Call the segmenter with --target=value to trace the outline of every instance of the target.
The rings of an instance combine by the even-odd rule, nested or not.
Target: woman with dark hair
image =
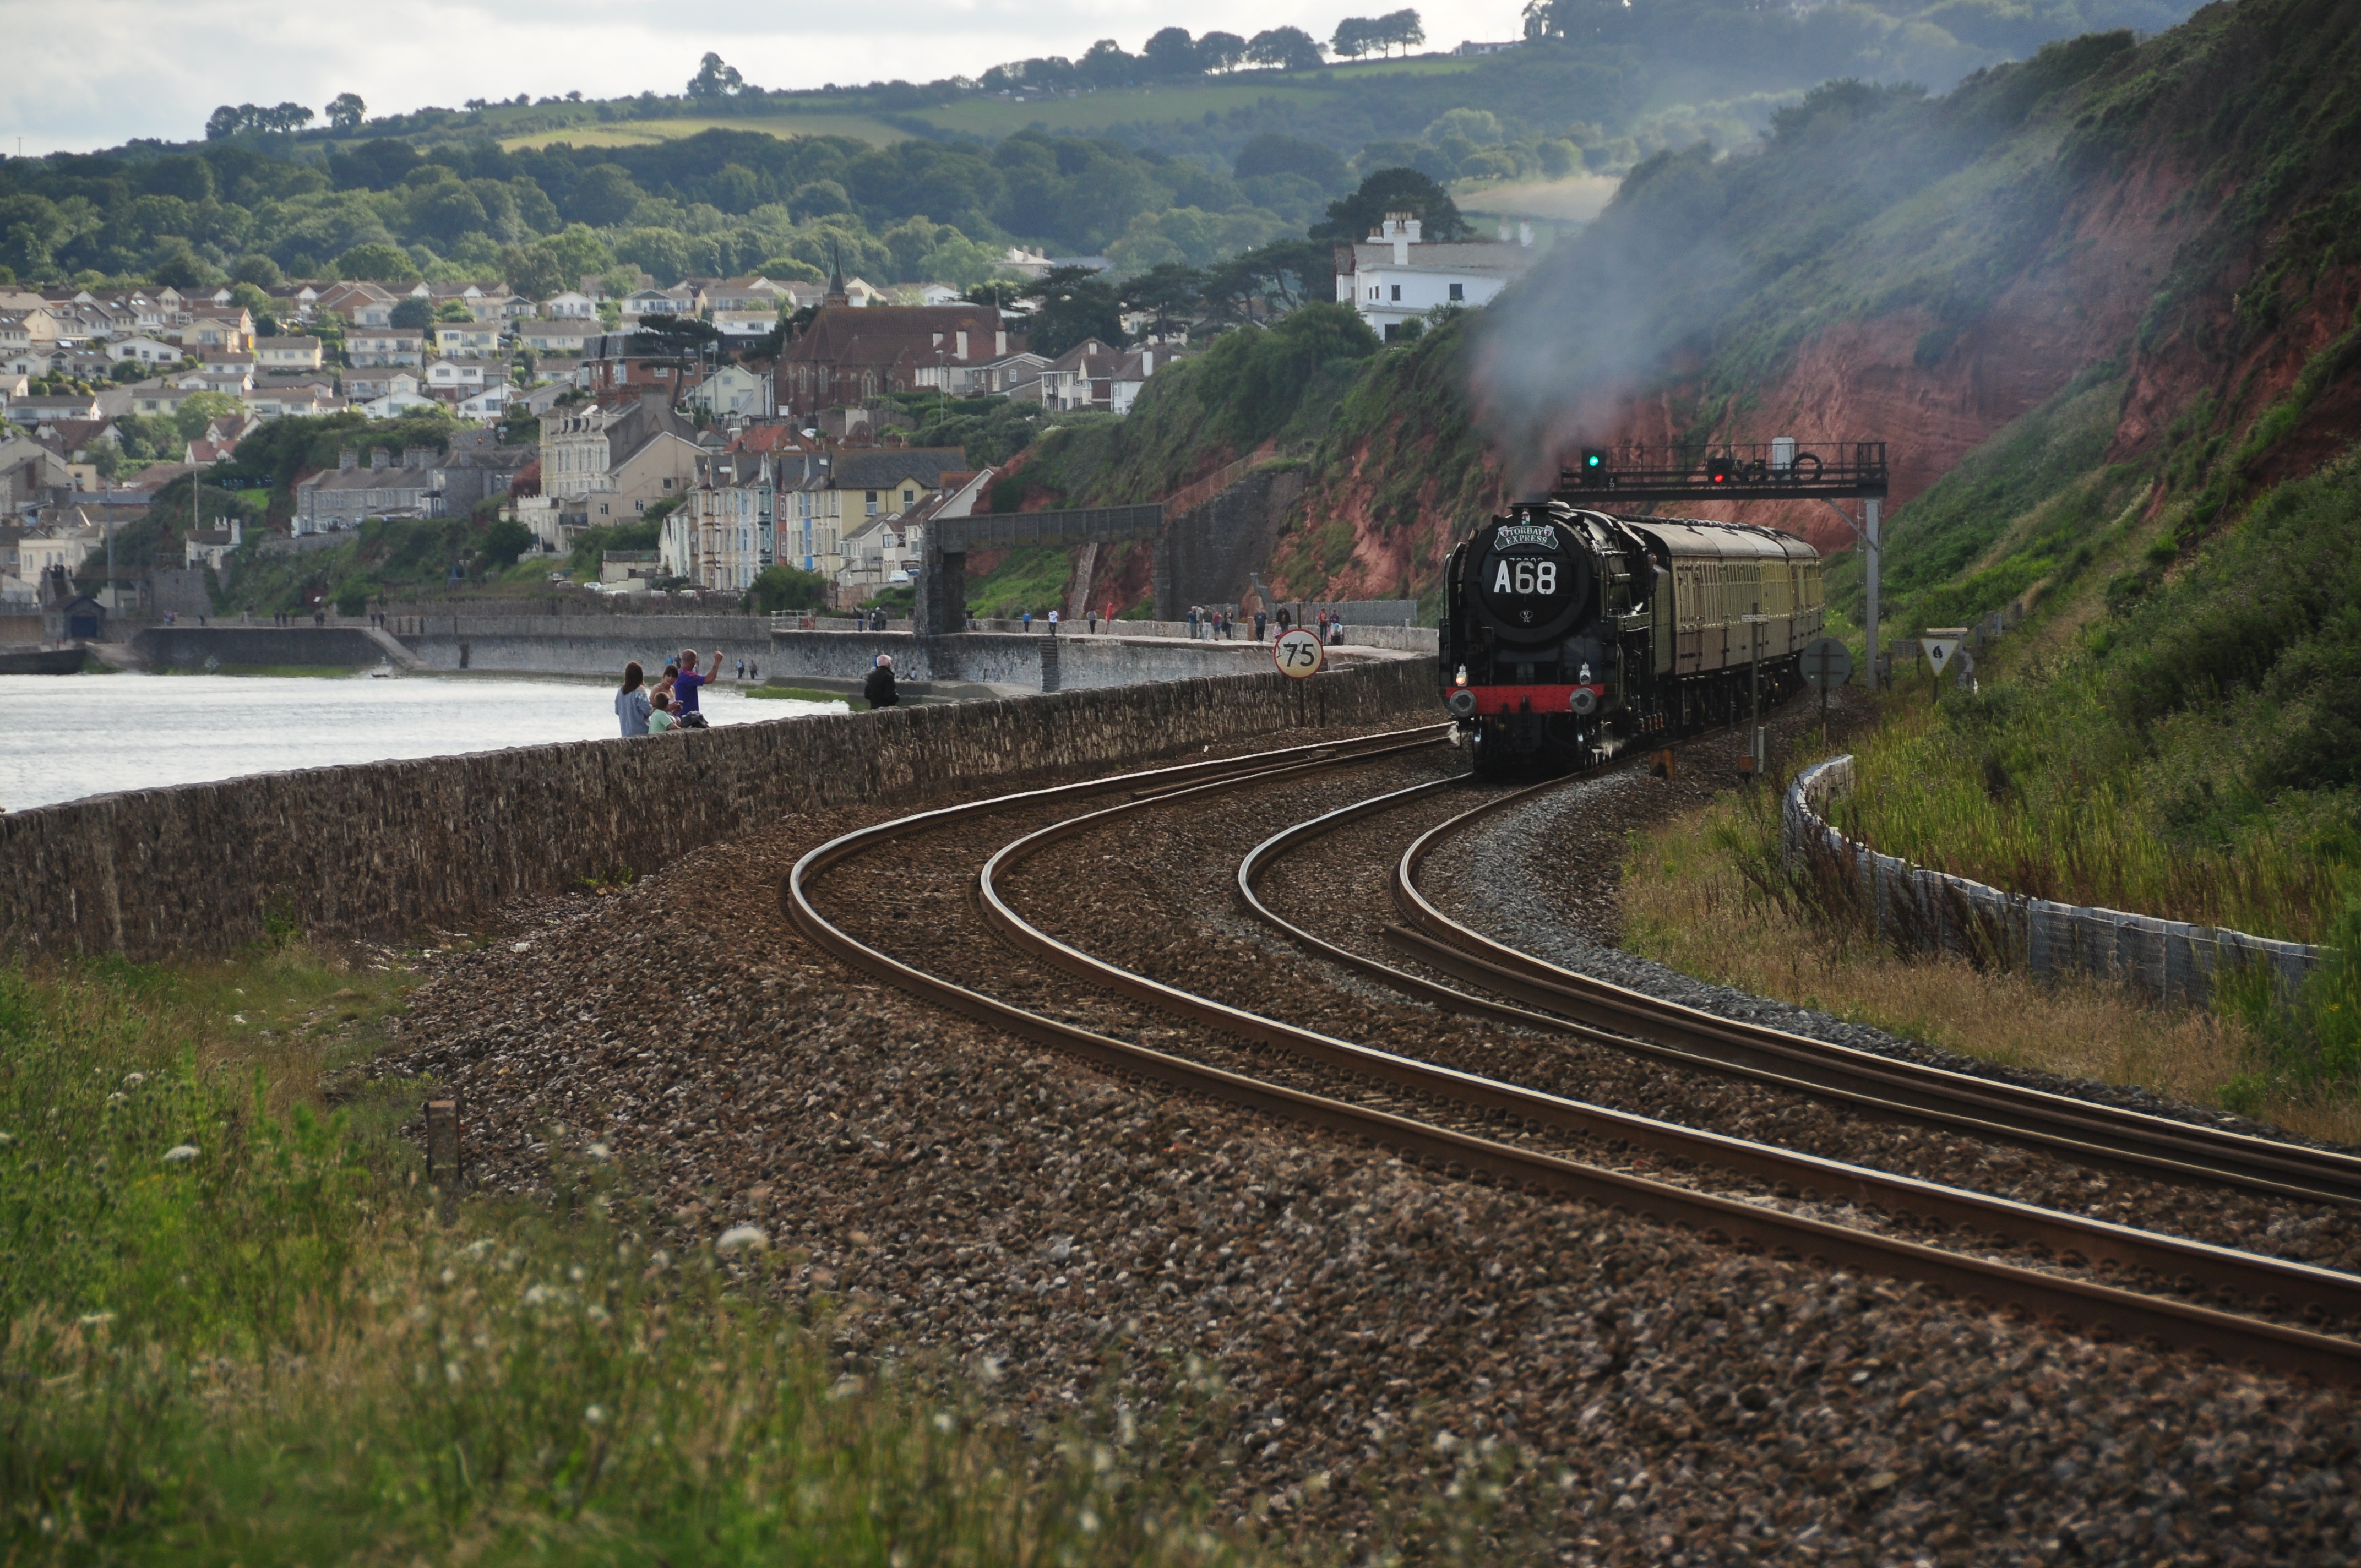
[[[626,664],[621,686],[615,698],[615,709],[620,724],[620,731],[623,737],[643,736],[649,733],[650,703],[648,695],[643,688],[644,676],[642,665],[634,661]]]

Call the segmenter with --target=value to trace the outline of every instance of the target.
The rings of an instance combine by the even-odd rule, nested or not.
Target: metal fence
[[[2324,957],[2324,948],[2100,907],[2073,905],[2014,894],[1877,851],[1845,836],[1819,815],[1822,802],[1852,787],[1854,761],[1849,754],[1818,764],[1796,777],[1782,806],[1783,846],[1791,868],[1849,878],[1864,916],[1884,938],[1903,946],[1992,957],[2046,979],[2080,973],[2118,981],[2157,1001],[2204,1003],[2219,972],[2259,966],[2270,970],[2288,992],[2299,988]]]

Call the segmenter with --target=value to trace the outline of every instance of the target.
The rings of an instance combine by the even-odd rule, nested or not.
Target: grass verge
[[[1719,797],[1704,809],[1633,838],[1621,891],[1623,947],[1696,978],[1766,995],[1984,1060],[2146,1088],[2191,1102],[2222,1106],[2319,1137],[2361,1143],[2361,1103],[2345,1077],[2287,1070],[2270,1005],[2231,997],[2214,1013],[2156,1007],[2121,986],[2087,979],[2044,982],[2007,969],[1976,967],[1958,957],[1900,953],[1842,919],[1830,919],[1787,883],[1780,865],[1775,789]]]
[[[0,970],[0,1530],[7,1562],[401,1561],[1205,1563],[1240,1560],[1247,1549],[1205,1528],[1203,1497],[1167,1460],[1196,1439],[1221,1399],[1203,1381],[1152,1429],[1121,1407],[1090,1410],[1047,1442],[1021,1439],[957,1367],[850,1376],[826,1354],[825,1308],[775,1306],[763,1288],[775,1256],[761,1245],[664,1250],[598,1146],[558,1159],[562,1197],[555,1211],[471,1200],[455,1228],[434,1224],[412,1147],[395,1132],[421,1087],[370,1088],[359,1075],[411,979],[388,955],[335,959],[291,942],[221,965],[169,969],[102,961]]]

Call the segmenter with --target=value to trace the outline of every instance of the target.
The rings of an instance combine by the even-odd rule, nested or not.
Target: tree
[[[1244,320],[1286,314],[1308,304],[1334,299],[1334,248],[1330,242],[1307,239],[1282,241],[1241,252],[1208,270],[1204,289],[1205,302],[1226,318]],[[1257,313],[1253,307],[1258,302],[1263,309]]]
[[[645,195],[625,169],[609,161],[589,167],[572,192],[570,215],[595,226],[611,226],[626,223]]]
[[[1133,79],[1141,62],[1126,53],[1114,39],[1102,39],[1095,42],[1076,65],[1076,72],[1082,84],[1093,88],[1108,88],[1119,86]]]
[[[1169,334],[1175,321],[1184,324],[1192,319],[1204,289],[1204,274],[1184,264],[1168,262],[1148,269],[1124,285],[1121,293],[1122,303],[1128,309],[1153,312],[1153,331],[1159,335]]]
[[[1407,53],[1410,49],[1424,42],[1425,37],[1418,13],[1413,9],[1404,8],[1376,19],[1372,37],[1381,47],[1399,46]]]
[[[791,609],[821,607],[827,605],[829,582],[824,575],[774,564],[757,576],[748,593],[751,609],[756,613],[773,613]]]
[[[333,99],[327,106],[327,116],[333,129],[347,133],[360,127],[366,115],[366,104],[358,94],[347,91]]]
[[[1268,175],[1295,174],[1310,180],[1325,190],[1336,190],[1345,185],[1347,175],[1344,160],[1334,150],[1316,143],[1270,131],[1252,137],[1239,150],[1234,162],[1234,176],[1242,181]]]
[[[1246,59],[1252,63],[1277,70],[1289,71],[1316,69],[1323,63],[1321,44],[1300,27],[1289,26],[1266,30],[1257,35],[1246,46]]]
[[[689,97],[708,100],[735,96],[745,89],[744,79],[736,69],[726,64],[717,53],[708,51],[703,57],[698,72],[686,84]]]
[[[201,389],[182,400],[172,415],[173,422],[179,435],[183,441],[193,441],[202,436],[208,424],[214,419],[239,413],[243,411],[243,405],[238,399],[227,393]]]
[[[1202,36],[1197,46],[1201,70],[1210,72],[1230,72],[1246,57],[1247,43],[1246,39],[1235,33],[1213,31]]]
[[[514,520],[503,520],[494,523],[486,533],[481,550],[482,556],[490,564],[502,567],[512,566],[521,556],[535,543],[534,536],[531,529]]]
[[[1121,302],[1113,284],[1103,275],[1080,266],[1051,269],[1021,296],[1036,304],[1027,332],[1031,351],[1053,359],[1084,339],[1093,337],[1112,347],[1121,347],[1127,342],[1121,324]]]
[[[1377,23],[1371,18],[1350,17],[1340,20],[1329,46],[1336,55],[1350,59],[1357,59],[1382,47],[1377,36]]]
[[[253,254],[240,258],[233,266],[230,275],[239,282],[252,285],[266,291],[284,287],[284,275],[276,262],[268,255]]]
[[[1183,78],[1202,73],[1202,66],[1198,48],[1186,28],[1168,26],[1151,36],[1143,47],[1141,59],[1149,76],[1167,79]]]
[[[1422,240],[1438,242],[1464,239],[1473,233],[1449,195],[1433,180],[1413,169],[1393,168],[1373,170],[1353,194],[1330,203],[1326,221],[1309,231],[1312,239],[1354,242],[1378,231],[1388,213],[1407,212],[1422,220]]]
[[[291,133],[303,127],[315,117],[313,110],[290,101],[268,108],[250,104],[219,106],[208,119],[205,133],[208,140],[223,139],[245,132]]]
[[[394,305],[389,316],[389,323],[394,327],[423,332],[431,326],[434,319],[434,309],[429,299],[412,297],[401,300]]]

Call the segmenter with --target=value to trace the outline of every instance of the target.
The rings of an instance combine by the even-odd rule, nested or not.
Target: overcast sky
[[[536,98],[577,90],[591,97],[679,91],[707,49],[717,50],[751,81],[774,89],[979,73],[995,62],[1048,54],[1079,55],[1103,36],[1136,53],[1149,33],[1169,25],[1250,35],[1290,23],[1324,39],[1343,15],[1382,13],[1393,0],[1358,7],[1202,0],[1184,13],[1135,0],[903,0],[890,5],[746,5],[742,10],[606,0],[417,0],[391,10],[351,10],[255,0],[0,0],[0,38],[8,41],[10,89],[0,94],[0,153],[88,150],[140,137],[195,139],[216,104],[294,101],[318,111],[339,92],[359,92],[375,114],[529,93]],[[1449,0],[1418,5],[1432,49],[1518,35],[1521,6],[1515,0]]]

